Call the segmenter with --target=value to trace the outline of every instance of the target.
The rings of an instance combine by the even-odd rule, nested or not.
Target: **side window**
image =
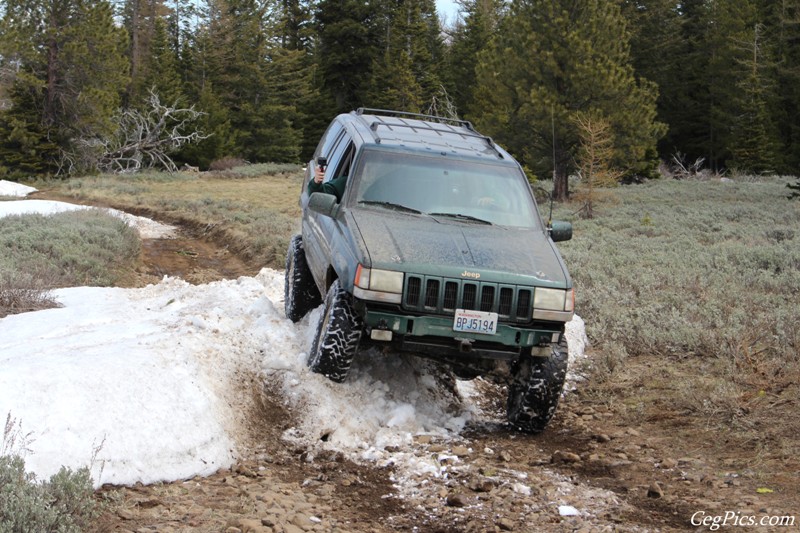
[[[333,145],[339,138],[343,128],[341,124],[335,121],[329,127],[319,144],[314,154],[315,159],[319,156],[327,156],[331,153]]]
[[[338,166],[335,170],[335,176],[340,176],[345,175],[350,176],[352,166],[355,153],[355,144],[346,137],[342,140],[345,145],[344,153]]]
[[[348,147],[352,145],[352,143],[346,134],[341,134],[331,152],[327,154],[327,160],[328,166],[325,175],[325,182],[339,176],[342,175],[343,166],[347,158],[343,157],[346,153]],[[326,152],[322,152],[320,155],[325,156]]]

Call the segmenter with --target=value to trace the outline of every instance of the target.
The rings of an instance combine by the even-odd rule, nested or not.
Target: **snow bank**
[[[27,195],[37,191],[37,189],[17,183],[4,180],[0,180],[0,196],[23,197],[27,196]]]

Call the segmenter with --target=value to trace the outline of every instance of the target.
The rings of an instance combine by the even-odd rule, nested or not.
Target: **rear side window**
[[[348,156],[352,151],[353,144],[349,137],[346,133],[342,132],[338,137],[333,145],[332,150],[318,154],[327,158],[328,165],[324,181],[328,181],[336,177],[349,173],[349,164],[351,157]]]
[[[328,128],[320,141],[314,154],[315,159],[320,156],[324,156],[329,157],[329,156],[335,143],[338,139],[344,127],[338,121],[334,121]]]

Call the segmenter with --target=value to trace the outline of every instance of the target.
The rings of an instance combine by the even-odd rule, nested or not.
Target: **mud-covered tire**
[[[363,328],[362,320],[352,307],[350,295],[340,285],[336,279],[329,289],[325,301],[324,312],[320,319],[317,329],[317,333],[308,357],[307,363],[311,370],[324,375],[333,381],[341,383],[345,380],[357,351]]]
[[[320,305],[322,300],[306,261],[303,243],[301,235],[295,235],[290,242],[287,253],[285,272],[285,296],[284,301],[285,315],[293,322],[298,322],[310,311]]]
[[[562,392],[567,373],[568,361],[568,347],[566,337],[562,332],[560,342],[552,344],[552,353],[548,358],[526,356],[515,366],[513,378],[508,388],[507,415],[509,422],[518,429],[530,433],[537,433],[543,431],[553,416]]]

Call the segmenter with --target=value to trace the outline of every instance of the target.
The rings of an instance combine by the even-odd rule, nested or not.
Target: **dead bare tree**
[[[672,159],[671,172],[674,179],[682,180],[687,179],[696,179],[705,177],[705,173],[703,169],[703,164],[706,158],[699,157],[693,162],[686,162],[686,156],[680,152],[676,152],[671,158]]]
[[[457,110],[455,105],[448,94],[444,86],[440,85],[438,95],[433,96],[429,105],[425,112],[428,115],[441,117],[453,120],[459,120]]]
[[[211,136],[193,128],[194,122],[205,113],[191,108],[181,108],[176,104],[168,106],[161,103],[157,94],[150,90],[149,109],[145,110],[132,109],[120,110],[114,119],[116,130],[114,134],[107,138],[78,139],[76,152],[66,155],[67,163],[66,167],[71,170],[75,167],[113,173],[130,173],[150,168],[161,168],[173,173],[178,169],[169,155],[185,144],[200,141]]]

